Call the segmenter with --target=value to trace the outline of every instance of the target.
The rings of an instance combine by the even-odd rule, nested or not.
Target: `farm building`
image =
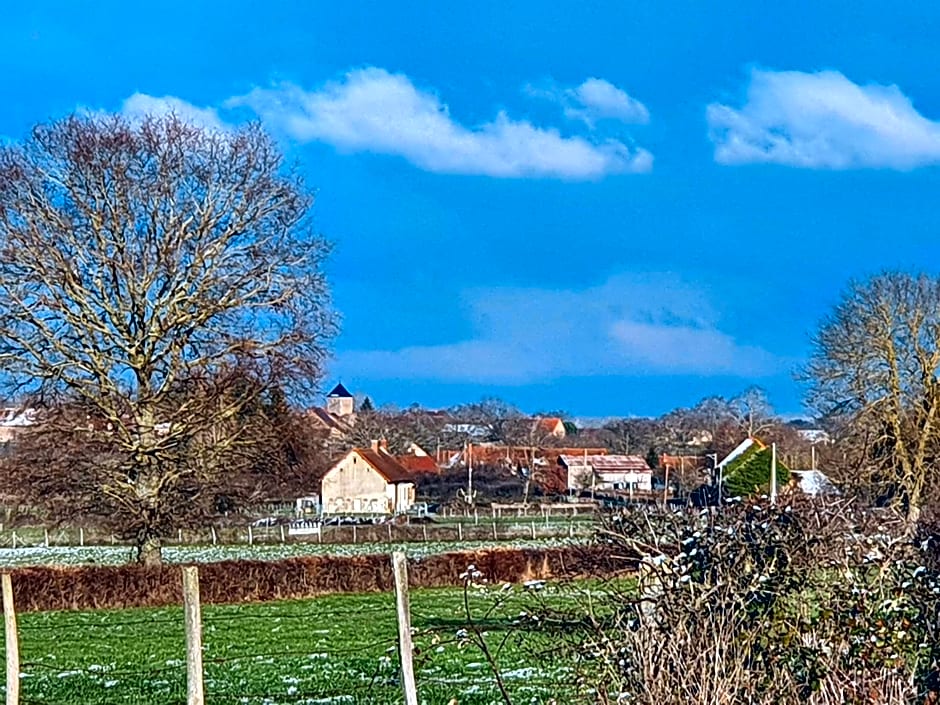
[[[565,438],[566,434],[566,429],[563,420],[557,417],[544,417],[535,419],[533,433],[537,436],[551,436],[557,438]]]
[[[322,480],[321,493],[324,514],[397,514],[406,512],[414,502],[415,488],[412,474],[393,456],[383,447],[374,442],[372,449],[356,448],[350,451],[327,471]]]
[[[409,447],[407,453],[397,456],[397,460],[409,473],[416,474],[440,474],[440,468],[437,462],[422,448],[417,443],[412,443]]]
[[[30,408],[23,408],[9,407],[0,409],[0,443],[7,443],[14,439],[17,434],[23,431],[23,429],[33,426],[37,423],[37,419],[38,413],[36,409]]]
[[[559,455],[558,464],[567,474],[567,486],[570,492],[588,489],[604,490],[625,489],[648,492],[652,491],[652,471],[645,459],[634,455]]]

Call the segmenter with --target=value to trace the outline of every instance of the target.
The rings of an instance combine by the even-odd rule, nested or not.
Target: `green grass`
[[[398,678],[397,625],[392,594],[328,596],[311,600],[203,608],[204,671],[207,702],[216,704],[273,705],[281,703],[401,703],[403,699]],[[89,705],[140,703],[185,703],[185,653],[182,609],[175,608],[141,610],[37,613],[20,615],[21,701],[24,705],[82,703]],[[577,589],[549,586],[537,594],[521,587],[473,589],[468,593],[472,613],[486,631],[486,640],[498,654],[499,668],[516,703],[591,702],[590,696],[574,692],[572,664],[553,660],[544,652],[557,642],[552,635],[528,629],[519,616],[539,603],[560,606],[578,601],[583,585]],[[479,648],[457,635],[466,624],[463,589],[416,590],[411,597],[417,678],[420,700],[428,705],[447,704],[453,697],[462,705],[480,705],[501,702],[491,670]]]

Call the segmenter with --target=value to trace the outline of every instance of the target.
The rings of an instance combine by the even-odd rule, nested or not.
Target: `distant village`
[[[761,491],[772,463],[777,463],[780,491],[799,491],[814,496],[839,491],[817,465],[817,451],[830,443],[827,431],[807,422],[784,422],[769,415],[765,401],[752,399],[736,425],[731,403],[724,409],[710,399],[711,417],[702,409],[681,410],[661,419],[625,419],[585,428],[559,415],[526,415],[497,399],[441,411],[417,408],[378,410],[367,397],[360,404],[341,382],[326,396],[326,406],[309,409],[308,416],[334,454],[317,493],[304,500],[307,511],[326,515],[405,514],[449,504],[526,503],[566,501],[603,503],[608,506],[636,502],[713,504],[722,500],[722,489]],[[749,489],[746,477],[757,482]]]
[[[527,415],[495,398],[446,410],[375,408],[367,396],[358,401],[341,382],[326,395],[326,404],[308,409],[302,417],[322,447],[325,459],[318,478],[295,497],[278,498],[299,517],[381,517],[432,513],[446,506],[462,507],[493,504],[588,503],[614,508],[631,502],[705,506],[753,492],[768,491],[770,464],[777,464],[777,490],[802,492],[813,497],[839,491],[817,464],[831,440],[826,430],[806,421],[785,422],[773,416],[763,397],[743,403],[709,398],[691,409],[679,409],[657,419],[635,418],[614,419],[595,426],[581,426],[560,415]],[[38,423],[36,410],[10,407],[0,411],[0,443],[9,443],[21,431]]]

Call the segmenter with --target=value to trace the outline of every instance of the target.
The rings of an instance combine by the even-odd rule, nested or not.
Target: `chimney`
[[[386,439],[383,438],[379,440],[371,440],[371,449],[375,452],[379,453],[380,452],[388,454],[388,445]]]
[[[371,440],[371,448],[374,452],[378,452],[379,450],[379,446],[380,444],[378,440]]]

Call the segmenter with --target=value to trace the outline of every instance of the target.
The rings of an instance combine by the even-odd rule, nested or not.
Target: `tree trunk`
[[[138,539],[137,546],[137,562],[142,565],[147,566],[156,566],[162,564],[162,543],[159,537],[149,535]]]
[[[913,536],[916,532],[921,513],[921,507],[919,502],[910,501],[907,508],[905,519],[905,532],[907,536]]]

